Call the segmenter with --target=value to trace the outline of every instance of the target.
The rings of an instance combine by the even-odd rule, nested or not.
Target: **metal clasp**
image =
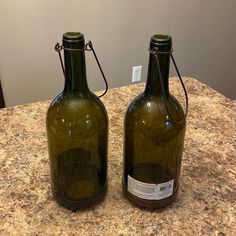
[[[181,76],[174,58],[172,52],[173,54],[173,49],[167,52],[160,51],[157,47],[155,47],[151,50],[149,47],[149,51],[155,58],[157,63],[158,73],[160,78],[161,86],[161,87],[163,94],[164,105],[167,112],[168,116],[173,123],[182,123],[186,119],[188,112],[188,96],[187,91],[184,84]],[[173,63],[179,79],[181,83],[185,96],[186,103],[185,108],[185,113],[182,119],[178,121],[174,120],[171,115],[167,106],[167,95],[164,88],[164,84],[161,72],[159,58],[158,59],[158,54],[169,54],[171,58]]]
[[[94,49],[91,41],[88,41],[83,49],[76,49],[66,48],[58,43],[56,43],[55,48],[55,49],[58,53],[62,69],[65,78],[65,69],[63,63],[62,57],[61,54],[61,50],[74,51],[92,51],[99,68],[105,83],[105,87],[106,86],[104,93],[100,95],[97,97],[101,97],[103,96],[107,93],[108,89],[108,83],[104,73],[98,59]]]

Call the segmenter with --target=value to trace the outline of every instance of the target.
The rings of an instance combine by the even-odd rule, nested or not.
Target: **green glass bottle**
[[[123,183],[123,191],[126,197],[134,204],[138,206],[154,208],[164,207],[169,204],[175,199],[179,185],[179,178],[184,141],[186,123],[184,118],[184,112],[178,101],[169,93],[168,82],[169,74],[170,54],[172,47],[172,40],[170,36],[166,35],[155,35],[151,37],[150,48],[150,52],[158,50],[159,65],[161,76],[158,70],[158,64],[153,53],[150,53],[147,81],[145,91],[133,100],[126,113],[124,125],[124,160]],[[171,120],[168,114],[171,114]],[[182,122],[173,122],[180,121],[182,118]]]
[[[107,159],[108,137],[108,117],[104,105],[98,97],[90,91],[87,84],[84,47],[85,43],[83,33],[70,32],[63,35],[65,74],[65,84],[63,92],[54,99],[49,108],[47,114],[47,127],[48,145],[51,175],[51,183],[53,195],[59,204],[67,208],[74,210],[87,207],[99,202],[104,198],[107,187]]]

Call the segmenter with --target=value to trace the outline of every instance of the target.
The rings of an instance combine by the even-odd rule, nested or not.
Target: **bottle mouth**
[[[63,41],[72,42],[77,42],[84,41],[84,35],[82,33],[78,32],[67,32],[63,34]]]
[[[82,33],[78,32],[68,32],[63,34],[63,46],[69,48],[83,48],[85,46],[85,42],[84,35]]]
[[[168,35],[162,34],[156,34],[152,36],[151,39],[151,43],[157,44],[160,45],[164,45],[171,44],[172,42],[172,37]]]

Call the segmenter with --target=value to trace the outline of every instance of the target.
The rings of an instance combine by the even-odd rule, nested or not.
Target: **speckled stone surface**
[[[189,112],[181,173],[179,194],[176,202],[163,210],[147,210],[134,207],[123,198],[121,185],[122,167],[123,124],[124,114],[128,105],[134,97],[143,91],[145,84],[138,84],[119,88],[111,89],[103,99],[108,111],[110,122],[109,145],[109,190],[105,201],[87,211],[79,211],[75,213],[58,206],[53,199],[50,188],[50,180],[45,122],[46,112],[50,102],[43,102],[28,104],[0,110],[0,235],[111,235],[215,235],[219,236],[236,234],[236,104],[198,81],[186,76],[185,81],[189,96]],[[178,97],[182,96],[182,91],[176,79],[172,78],[170,81],[172,93]]]

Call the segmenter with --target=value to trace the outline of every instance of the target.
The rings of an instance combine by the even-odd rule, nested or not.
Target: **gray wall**
[[[235,60],[236,51],[235,47],[236,41],[236,0],[208,0],[204,1],[194,0],[150,0],[146,1],[136,0],[121,0],[117,1],[105,0],[72,0],[68,1],[58,0],[20,0],[0,0],[0,7],[1,11],[0,18],[0,76],[7,106],[48,99],[52,98],[62,90],[63,84],[63,78],[57,55],[54,49],[55,42],[60,41],[62,33],[69,31],[80,31],[84,33],[87,40],[92,40],[111,87],[115,87],[131,83],[131,73],[133,65],[143,65],[142,81],[146,81],[146,71],[148,60],[148,46],[151,35],[157,32],[171,34],[174,41],[174,53],[180,69],[183,75],[191,76],[207,84],[232,99],[236,99]],[[92,55],[87,53],[87,62],[88,78],[91,89],[96,90],[104,88],[103,82]]]

